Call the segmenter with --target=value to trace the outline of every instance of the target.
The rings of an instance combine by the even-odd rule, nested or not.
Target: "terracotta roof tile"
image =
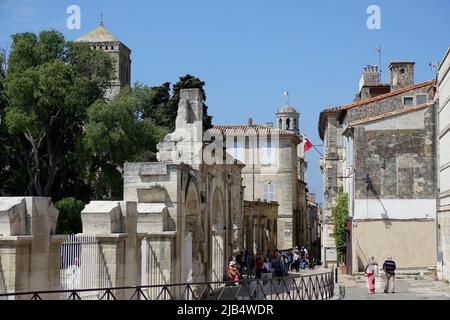
[[[263,135],[292,135],[296,136],[297,134],[293,131],[276,128],[274,128],[264,125],[256,124],[251,127],[246,125],[214,125],[209,131],[212,133],[220,133],[224,135],[240,136]]]
[[[370,122],[383,119],[410,112],[418,110],[423,109],[433,104],[435,102],[429,102],[424,104],[411,106],[411,107],[404,108],[390,112],[371,117],[368,118],[355,121],[349,124],[349,126],[354,126],[367,123]]]
[[[366,104],[387,98],[393,96],[400,94],[423,87],[430,85],[434,85],[436,82],[435,80],[432,80],[425,82],[397,90],[384,94],[371,98],[350,104],[338,107],[336,107],[340,110],[346,110]]]

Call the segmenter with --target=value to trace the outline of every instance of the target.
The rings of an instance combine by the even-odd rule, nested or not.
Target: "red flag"
[[[305,154],[309,149],[311,149],[313,146],[307,138],[305,137],[304,150]]]

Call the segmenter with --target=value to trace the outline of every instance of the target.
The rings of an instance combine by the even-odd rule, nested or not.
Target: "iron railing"
[[[244,279],[238,282],[210,282],[139,286],[129,286],[105,288],[85,289],[57,290],[1,293],[0,298],[13,299],[50,300],[84,300],[84,296],[93,293],[101,300],[328,300],[334,297],[334,271],[327,272],[307,275],[291,276],[279,278],[253,279]],[[149,289],[156,289],[160,294],[148,296],[147,291],[156,292]]]

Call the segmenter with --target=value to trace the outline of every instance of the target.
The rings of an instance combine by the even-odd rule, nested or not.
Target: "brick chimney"
[[[403,88],[414,85],[414,68],[415,62],[405,61],[392,61],[389,66],[390,74],[390,81],[391,91],[397,90]]]

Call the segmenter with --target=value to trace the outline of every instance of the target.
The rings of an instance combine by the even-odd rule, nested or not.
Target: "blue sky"
[[[319,113],[323,108],[351,102],[356,93],[363,65],[379,63],[375,47],[381,45],[384,51],[382,69],[386,72],[388,61],[404,59],[416,61],[416,83],[432,79],[435,75],[428,63],[440,61],[450,43],[450,0],[411,1],[403,0],[388,0],[304,1],[224,0],[220,1],[202,0],[145,1],[71,0],[46,1],[42,0],[0,0],[0,48],[10,47],[10,34],[54,28],[62,32],[69,39],[74,39],[98,26],[101,12],[103,12],[105,26],[132,50],[132,80],[155,86],[166,81],[175,82],[179,76],[190,73],[206,81],[207,103],[215,124],[246,123],[249,116],[259,123],[275,121],[275,112],[285,101],[282,93],[289,90],[291,103],[301,112],[300,127],[314,144],[321,144],[317,129]],[[322,186],[318,153],[312,148],[306,155],[309,163],[308,178],[310,192],[322,193]],[[368,5],[379,5],[381,12],[381,30],[369,30],[366,25]],[[81,30],[66,29],[68,5],[78,5],[81,10]],[[388,78],[384,72],[384,82]]]

